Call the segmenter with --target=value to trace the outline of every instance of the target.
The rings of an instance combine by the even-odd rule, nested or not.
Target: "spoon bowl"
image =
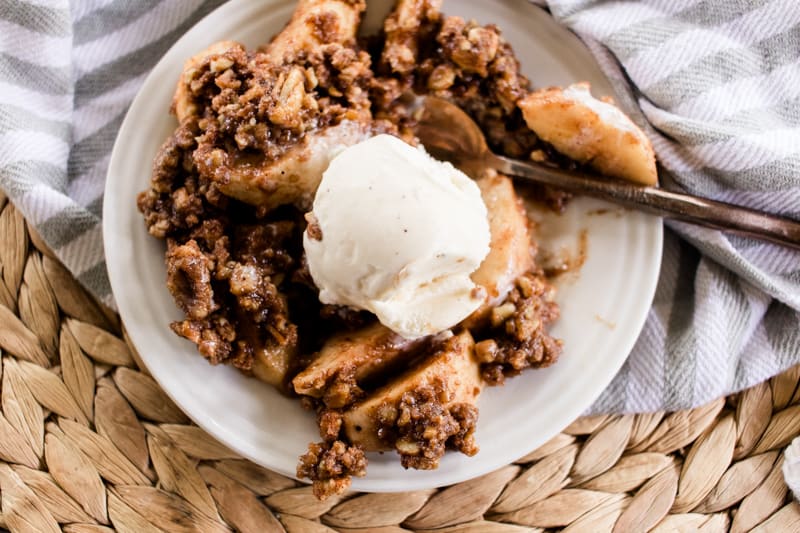
[[[434,97],[426,97],[421,100],[421,104],[416,114],[417,119],[415,133],[430,154],[437,159],[446,160],[472,177],[489,163],[494,162],[491,158],[495,155],[490,151],[484,135],[477,123],[459,107],[445,100]]]

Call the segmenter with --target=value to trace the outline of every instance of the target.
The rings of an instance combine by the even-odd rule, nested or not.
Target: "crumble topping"
[[[196,180],[191,179],[188,187],[176,187],[176,193],[159,198],[155,205],[162,209],[151,212],[160,227],[172,227],[167,241],[167,287],[178,305],[187,315],[186,319],[172,324],[173,331],[198,345],[199,352],[213,364],[228,363],[246,372],[253,371],[254,358],[259,354],[293,351],[298,342],[296,326],[289,319],[287,298],[277,287],[293,269],[296,263],[287,247],[298,231],[298,222],[288,220],[256,224],[221,213],[196,191]],[[140,196],[140,206],[153,198],[147,192]],[[188,212],[192,215],[181,219],[179,214]],[[192,210],[182,209],[185,205],[195,206]],[[171,218],[178,218],[181,223],[174,223]]]
[[[362,477],[366,474],[367,460],[362,447],[349,444],[339,438],[342,426],[342,418],[341,413],[335,410],[325,409],[318,406],[317,421],[322,442],[309,444],[307,453],[301,456],[299,460],[296,473],[298,477],[308,479],[312,481],[313,492],[316,497],[323,500],[330,496],[342,493],[350,486],[351,476]]]
[[[297,140],[304,132],[317,129],[349,119],[368,118],[369,102],[366,88],[372,77],[369,54],[337,43],[327,44],[300,54],[290,63],[275,63],[263,52],[247,52],[239,43],[233,43],[225,52],[208,55],[188,72],[183,81],[192,105],[188,107],[189,112],[179,116],[180,122],[196,117],[204,136],[198,144],[224,147],[222,141],[233,141],[239,150],[255,149],[269,157],[277,157],[282,146]]]
[[[411,91],[417,94],[428,94],[451,101],[469,114],[480,126],[491,149],[509,157],[524,159],[535,153],[540,160],[554,163],[565,168],[574,168],[576,164],[558,153],[548,144],[541,141],[526,123],[517,103],[531,92],[531,83],[520,71],[520,66],[511,46],[503,37],[499,28],[492,24],[483,26],[456,16],[443,16],[439,11],[441,2],[433,0],[401,1],[384,26],[386,37],[371,91],[375,116],[388,117],[402,129],[411,127],[414,123],[403,95]],[[570,194],[547,187],[531,185],[532,195],[555,210],[563,210]],[[402,13],[407,21],[397,29],[392,17]]]
[[[395,448],[400,455],[402,465],[406,468],[411,468],[428,470],[437,468],[439,461],[447,448],[455,449],[469,456],[474,455],[478,450],[473,437],[478,411],[474,405],[466,403],[451,404],[452,399],[448,394],[448,390],[441,380],[436,380],[432,384],[423,386],[403,394],[397,405],[385,403],[379,407],[377,418],[379,438],[390,447]]]
[[[554,300],[555,293],[554,289],[541,274],[531,273],[517,279],[514,287],[504,302],[492,310],[490,317],[491,325],[487,339],[478,342],[475,347],[476,355],[481,364],[483,378],[489,383],[494,385],[503,383],[505,378],[517,375],[523,370],[530,367],[539,368],[551,365],[558,359],[562,350],[562,341],[551,337],[547,330],[548,326],[558,318],[559,309]]]
[[[352,476],[362,477],[366,474],[367,460],[363,450],[357,446],[352,446],[340,440],[329,442],[311,443],[308,448],[308,452],[300,457],[296,473],[297,477],[311,480],[314,494],[318,499],[323,500],[333,495],[340,494],[349,488]]]
[[[228,364],[299,396],[307,407],[315,409],[322,442],[312,443],[297,465],[297,476],[312,480],[316,497],[323,498],[346,491],[352,477],[366,474],[366,449],[346,437],[342,416],[410,367],[440,355],[443,343],[433,337],[421,344],[407,345],[378,336],[355,341],[346,357],[359,363],[336,367],[303,391],[292,380],[313,366],[338,333],[352,331],[354,338],[376,324],[373,315],[345,307],[320,304],[302,250],[302,232],[319,241],[324,235],[313,217],[304,217],[310,185],[303,182],[305,167],[273,166],[282,156],[305,164],[311,157],[310,149],[291,152],[321,133],[353,123],[354,136],[387,132],[415,144],[408,94],[432,94],[455,102],[479,123],[493,149],[510,157],[530,157],[564,166],[574,166],[528,129],[517,104],[531,91],[512,50],[498,28],[440,14],[441,0],[401,0],[385,22],[383,35],[369,45],[357,43],[349,25],[365,7],[363,0],[325,0],[300,3],[310,9],[295,15],[286,30],[261,50],[248,51],[239,43],[221,42],[190,60],[179,84],[173,109],[180,122],[155,159],[149,187],[136,200],[150,234],[166,241],[167,287],[186,318],[170,325],[174,332],[191,341],[212,364]],[[456,329],[457,336],[473,334],[479,341],[464,348],[470,357],[463,363],[476,379],[495,385],[527,368],[551,365],[561,353],[561,342],[547,334],[547,327],[559,316],[552,289],[538,268],[516,279],[508,296],[488,313],[488,320]],[[380,404],[373,420],[382,449],[396,449],[405,468],[433,469],[448,448],[473,456],[477,451],[474,434],[478,413],[474,400],[481,388],[477,386],[467,402],[455,397],[444,379],[435,376]],[[539,187],[534,195],[560,209],[567,195]],[[282,191],[290,183],[296,190]]]

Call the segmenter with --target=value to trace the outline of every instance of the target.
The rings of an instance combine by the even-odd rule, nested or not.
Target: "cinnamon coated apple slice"
[[[322,399],[328,408],[342,408],[352,403],[363,394],[359,384],[392,365],[422,343],[423,339],[406,339],[378,322],[356,331],[337,334],[326,342],[314,360],[294,378],[292,383],[296,393]]]
[[[346,44],[354,44],[361,16],[367,5],[363,0],[300,0],[288,24],[266,47],[266,54],[274,64],[294,63],[297,56],[312,53],[324,45],[333,43]]]
[[[551,144],[557,151],[576,161],[588,164],[603,174],[647,185],[655,185],[657,181],[657,172],[654,152],[650,142],[643,132],[620,110],[610,102],[596,99],[589,93],[590,85],[584,82],[571,85],[565,89],[559,88],[549,88],[531,93],[518,103],[528,127],[546,142]]]
[[[489,253],[476,271],[472,274],[471,280],[486,290],[487,300],[463,323],[467,327],[474,327],[484,322],[491,309],[502,302],[514,286],[515,280],[530,271],[534,266],[534,251],[530,231],[530,224],[521,201],[516,192],[511,178],[490,171],[476,181],[488,212],[491,239]]]
[[[439,349],[419,363],[343,413],[343,430],[349,442],[368,451],[397,450],[405,467],[434,469],[447,448],[456,449],[468,455],[474,455],[477,451],[473,435],[478,412],[475,404],[483,385],[479,365],[474,356],[474,342],[468,330],[444,340]]]

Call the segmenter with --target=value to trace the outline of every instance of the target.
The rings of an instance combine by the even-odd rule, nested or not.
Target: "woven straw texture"
[[[515,463],[483,477],[442,489],[395,494],[351,494],[319,503],[308,487],[243,460],[194,426],[157,386],[126,339],[118,317],[96,304],[41,243],[17,211],[0,192],[0,356],[2,363],[0,433],[0,527],[15,532],[151,532],[284,531],[292,532],[369,531],[509,532],[558,530],[573,531],[800,531],[800,506],[792,500],[781,475],[782,450],[800,431],[800,366],[744,392],[689,411],[628,416],[598,416],[579,419],[545,445]]]

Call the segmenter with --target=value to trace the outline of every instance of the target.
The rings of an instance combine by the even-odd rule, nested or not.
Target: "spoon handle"
[[[502,173],[549,185],[573,193],[599,198],[661,216],[768,241],[800,250],[800,222],[767,214],[746,208],[654,187],[638,185],[575,171],[568,171],[543,165],[529,163],[491,154],[489,158],[488,165]]]

